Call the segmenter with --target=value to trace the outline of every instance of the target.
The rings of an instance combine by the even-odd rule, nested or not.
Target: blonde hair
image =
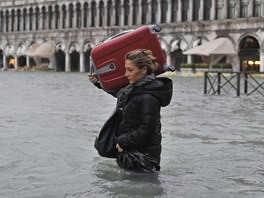
[[[154,57],[152,51],[147,49],[137,49],[132,51],[131,51],[126,54],[125,56],[125,60],[130,60],[134,65],[140,69],[141,69],[144,67],[148,68],[147,69],[147,73],[150,74],[154,73],[156,70],[158,66],[157,62],[156,61],[156,57]]]

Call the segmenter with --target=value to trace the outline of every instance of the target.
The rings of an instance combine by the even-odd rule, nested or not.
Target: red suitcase
[[[95,72],[98,77],[103,88],[109,91],[118,89],[128,85],[128,79],[124,76],[125,72],[125,68],[124,66],[125,60],[124,58],[126,53],[132,50],[137,49],[150,49],[153,53],[156,58],[159,65],[156,75],[163,73],[169,68],[166,63],[166,59],[160,45],[160,43],[157,37],[157,33],[162,29],[156,25],[148,25],[150,26],[145,26],[132,30],[122,32],[106,40],[102,43],[94,47],[91,52],[91,67],[94,68]]]

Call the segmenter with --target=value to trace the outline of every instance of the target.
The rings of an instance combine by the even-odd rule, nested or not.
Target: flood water
[[[170,106],[162,109],[162,122],[163,146],[160,172],[156,174],[138,174],[124,171],[119,169],[114,160],[105,158],[99,157],[93,145],[97,132],[113,110],[116,99],[91,85],[84,73],[30,72],[0,72],[0,198],[30,198],[123,197],[224,198],[264,198],[264,98],[258,94],[240,97],[223,95],[203,95],[203,77],[186,77],[176,76],[172,77],[174,84],[174,92],[172,101]]]

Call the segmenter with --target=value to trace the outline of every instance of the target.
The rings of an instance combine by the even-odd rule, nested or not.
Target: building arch
[[[66,44],[61,42],[58,42],[55,46],[55,58],[56,66],[55,70],[58,71],[65,71],[66,68],[65,59]]]
[[[79,54],[80,50],[78,44],[75,42],[74,42],[70,44],[69,49],[69,63],[70,71],[71,71],[75,72],[80,71],[80,52]]]
[[[177,37],[173,39],[170,44],[170,49],[171,63],[176,69],[176,70],[180,71],[181,70],[181,66],[185,61],[186,63],[186,56],[183,55],[183,51],[185,51],[187,49],[188,45],[187,41],[183,38],[179,37]]]
[[[9,43],[8,43],[5,48],[4,52],[5,54],[5,58],[4,62],[8,63],[7,64],[7,68],[14,69],[15,69],[15,46]]]
[[[257,36],[253,34],[246,34],[241,36],[238,42],[238,47],[239,45],[238,51],[239,49],[238,53],[241,61],[241,66],[240,70],[243,71],[254,71],[259,72],[260,70],[260,51],[261,43]]]
[[[84,51],[84,68],[85,72],[90,72],[90,67],[91,61],[90,63],[91,59],[90,61],[91,52],[92,48],[90,43],[91,42],[88,41],[84,42],[83,53]]]
[[[16,52],[17,60],[16,66],[21,67],[27,66],[27,63],[26,50],[27,49],[26,44],[22,42],[23,43],[20,43],[18,44]]]

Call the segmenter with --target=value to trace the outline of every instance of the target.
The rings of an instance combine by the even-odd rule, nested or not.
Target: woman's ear
[[[147,67],[145,65],[142,69],[143,74],[147,74]]]

